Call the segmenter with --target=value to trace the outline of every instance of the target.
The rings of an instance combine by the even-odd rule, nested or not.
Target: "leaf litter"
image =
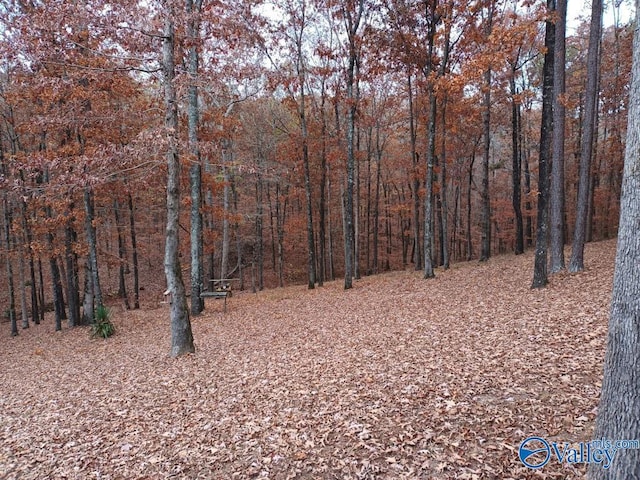
[[[208,302],[206,313],[192,320],[197,354],[170,359],[168,308],[113,313],[117,335],[107,340],[91,340],[85,327],[54,332],[52,321],[24,331],[15,339],[3,330],[0,362],[0,479],[139,479],[150,478],[221,479],[433,479],[583,478],[584,465],[571,466],[552,460],[538,472],[525,468],[518,458],[519,444],[531,434],[562,443],[588,441],[592,433],[600,387],[615,251],[615,240],[587,245],[587,270],[580,275],[558,274],[544,290],[531,290],[532,254],[494,257],[487,264],[463,263],[437,273],[436,280],[423,280],[418,272],[393,272],[360,280],[347,292],[337,280],[314,290],[296,287],[233,296],[224,315],[221,302]]]

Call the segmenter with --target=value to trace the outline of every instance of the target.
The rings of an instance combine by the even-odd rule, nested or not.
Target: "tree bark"
[[[592,158],[594,133],[597,115],[598,83],[598,62],[602,25],[602,16],[603,4],[602,0],[592,0],[592,6],[591,21],[587,59],[587,76],[585,94],[584,126],[580,150],[581,154],[580,159],[578,192],[576,218],[571,256],[569,264],[569,271],[575,273],[584,270],[584,247],[587,230],[587,223],[589,219],[589,208],[590,174]]]
[[[411,155],[413,171],[412,189],[413,197],[413,242],[414,262],[415,270],[418,271],[422,269],[422,256],[420,238],[420,180],[418,172],[419,162],[419,157],[416,146],[417,139],[416,128],[416,122],[414,110],[414,103],[412,82],[411,80],[412,76],[410,71],[408,75],[409,109],[409,119],[410,135]]]
[[[622,186],[619,229],[607,347],[604,365],[604,376],[594,435],[595,439],[627,440],[640,438],[640,325],[638,321],[640,314],[640,276],[636,273],[640,262],[640,237],[637,232],[640,219],[640,178],[637,173],[640,168],[640,83],[640,0],[635,0],[636,12],[632,74],[630,89],[626,148]],[[600,465],[592,464],[588,472],[591,480],[636,479],[640,479],[640,449],[616,450],[615,459],[607,470]]]
[[[18,260],[19,275],[20,287],[20,297],[21,317],[22,329],[26,329],[29,328],[29,320],[28,315],[27,300],[25,268],[25,261],[24,242],[22,245],[22,249],[20,253],[20,257]]]
[[[326,198],[327,178],[327,122],[325,110],[326,97],[325,82],[324,77],[321,86],[321,103],[320,107],[321,123],[321,169],[320,192],[319,219],[319,254],[318,285],[323,286],[326,276],[326,218],[327,202]]]
[[[201,209],[202,205],[202,172],[200,153],[198,141],[199,112],[197,79],[199,72],[199,57],[198,46],[200,22],[198,16],[201,10],[202,0],[186,0],[186,9],[189,16],[187,26],[187,36],[190,42],[188,50],[188,64],[187,69],[190,82],[188,89],[188,141],[191,158],[190,177],[191,212],[190,238],[191,270],[191,315],[199,315],[205,307],[204,300],[200,295],[203,290],[203,221]]]
[[[73,246],[77,241],[77,235],[73,227],[73,211],[74,207],[72,202],[69,206],[68,218],[65,227],[65,256],[66,268],[67,296],[69,312],[68,319],[68,323],[71,328],[81,323],[80,310],[79,284],[78,277],[78,262],[77,255],[74,251]]]
[[[428,40],[427,63],[424,74],[427,80],[427,90],[429,101],[429,116],[427,132],[427,149],[425,161],[426,166],[424,222],[423,257],[424,262],[423,271],[423,277],[427,279],[435,277],[432,254],[433,234],[433,184],[435,157],[437,100],[435,95],[433,58],[434,54],[434,43],[437,23],[436,12],[438,0],[428,0],[426,14],[428,26]]]
[[[514,209],[515,223],[515,246],[514,253],[517,255],[524,253],[524,232],[522,210],[521,205],[522,201],[521,192],[521,163],[520,128],[521,130],[519,110],[520,108],[519,102],[516,97],[518,93],[515,80],[516,70],[514,63],[510,80],[510,88],[512,99],[511,103],[512,111],[512,204]]]
[[[264,287],[264,249],[263,220],[264,212],[263,197],[264,185],[263,180],[264,158],[260,155],[256,183],[256,207],[255,230],[255,239],[253,251],[253,264],[257,266],[257,287],[261,292]]]
[[[86,187],[84,191],[84,202],[86,218],[85,225],[88,247],[88,261],[90,265],[91,277],[93,288],[92,288],[95,299],[95,308],[103,307],[103,299],[98,268],[96,231],[94,223],[95,211],[93,193],[91,187]]]
[[[126,284],[126,280],[125,275],[128,269],[127,262],[127,258],[126,245],[124,237],[123,225],[121,223],[121,218],[119,210],[120,209],[120,205],[117,199],[114,199],[114,215],[116,224],[116,228],[118,240],[118,251],[119,267],[118,269],[119,285],[118,293],[119,297],[123,299],[126,309],[130,310],[130,304]]]
[[[168,169],[167,182],[167,218],[165,248],[164,268],[169,292],[172,300],[171,307],[171,356],[176,357],[189,353],[195,352],[185,288],[182,277],[179,254],[180,168],[178,149],[178,115],[176,93],[174,84],[175,70],[175,39],[172,9],[165,5],[164,19],[162,61],[165,107],[166,113],[165,122],[168,144],[166,156]]]
[[[543,76],[543,98],[539,156],[538,205],[535,255],[532,288],[540,288],[545,286],[548,282],[547,266],[549,201],[549,171],[551,156],[551,147],[553,131],[553,89],[555,30],[553,21],[549,18],[546,23],[545,36],[545,44],[546,52],[544,57]],[[555,0],[547,0],[547,8],[549,13],[555,10]]]
[[[13,264],[11,256],[12,247],[11,246],[11,219],[10,208],[7,194],[5,192],[3,200],[4,220],[4,237],[6,249],[6,256],[5,261],[7,273],[7,278],[9,302],[9,308],[8,310],[12,336],[17,336],[18,332],[15,303],[15,292],[14,283]]]
[[[230,224],[229,220],[230,212],[230,183],[229,166],[232,156],[231,147],[232,149],[232,140],[229,138],[222,138],[222,176],[224,184],[223,187],[223,228],[222,237],[221,260],[220,278],[226,278],[228,273],[228,269],[230,246]]]
[[[131,193],[129,191],[128,196],[129,220],[132,255],[134,285],[134,309],[140,309],[139,292],[139,268],[138,261],[137,242],[134,211],[133,201]]]
[[[480,260],[481,262],[489,260],[491,253],[491,208],[490,199],[489,176],[490,147],[491,143],[491,91],[492,69],[490,64],[485,71],[484,76],[483,108],[482,112],[483,134],[483,151],[482,166],[481,189],[482,214],[481,226],[482,230]],[[493,28],[493,19],[495,3],[493,0],[488,7],[488,16],[485,22],[485,38],[488,40]]]
[[[353,201],[355,181],[355,126],[357,107],[357,78],[360,55],[357,36],[361,23],[364,7],[364,0],[358,0],[354,2],[357,11],[353,12],[348,8],[343,8],[347,30],[349,54],[347,72],[347,86],[346,84],[348,109],[347,122],[347,180],[345,200],[345,217],[344,232],[345,264],[344,289],[352,289],[352,281],[355,273],[354,268],[354,208]]]
[[[555,26],[554,84],[553,103],[554,107],[553,116],[553,138],[551,170],[550,213],[550,273],[556,273],[565,269],[564,246],[564,235],[565,227],[564,223],[565,211],[564,173],[565,133],[565,108],[564,104],[565,84],[565,56],[566,49],[565,40],[567,5],[567,0],[557,0],[557,18]]]

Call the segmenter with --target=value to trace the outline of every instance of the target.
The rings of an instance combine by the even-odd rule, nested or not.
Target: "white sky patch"
[[[618,23],[623,26],[633,20],[635,12],[634,6],[632,0],[604,0],[605,9],[603,17],[603,25],[606,27],[613,25],[615,20],[614,10],[614,4],[618,4]],[[567,0],[567,35],[571,35],[575,34],[578,27],[582,20],[589,21],[591,14],[591,2],[580,0]]]

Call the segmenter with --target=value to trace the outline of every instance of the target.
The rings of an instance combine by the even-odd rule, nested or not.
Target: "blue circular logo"
[[[529,437],[521,443],[519,450],[519,457],[522,463],[527,467],[533,469],[538,469],[547,464],[551,456],[551,450],[547,441],[539,437]]]

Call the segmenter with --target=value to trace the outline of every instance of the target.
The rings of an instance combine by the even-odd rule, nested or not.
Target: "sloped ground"
[[[0,334],[0,477],[9,479],[262,478],[283,479],[582,478],[585,470],[552,461],[535,474],[520,463],[517,453],[520,442],[530,434],[560,441],[576,442],[590,440],[599,390],[609,305],[615,241],[588,245],[588,270],[581,275],[557,275],[546,290],[530,291],[532,255],[496,257],[486,265],[473,263],[458,265],[427,282],[414,272],[393,273],[357,281],[353,290],[344,292],[339,281],[313,291],[298,287],[233,296],[226,315],[222,313],[222,302],[209,302],[207,314],[192,320],[198,353],[176,360],[168,358],[168,308],[137,312],[114,312],[118,335],[106,341],[90,339],[86,328],[53,333],[51,321],[11,339],[7,327]]]

